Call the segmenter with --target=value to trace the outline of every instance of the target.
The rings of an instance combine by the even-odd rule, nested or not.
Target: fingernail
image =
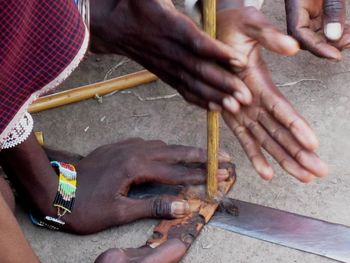
[[[270,180],[272,179],[274,175],[274,171],[271,166],[270,166],[260,158],[253,158],[252,161],[253,165],[255,169],[261,177],[265,180]]]
[[[298,159],[302,165],[316,176],[321,177],[325,177],[328,173],[328,165],[321,160],[315,153],[305,151],[301,151],[299,154]]]
[[[240,60],[236,59],[231,59],[230,62],[231,66],[236,67],[241,67],[242,64]]]
[[[172,202],[171,207],[171,214],[174,216],[179,216],[188,214],[190,212],[190,208],[188,202],[184,200],[182,201],[176,201]]]
[[[234,94],[233,94],[236,99],[241,103],[247,104],[247,99],[246,99],[244,94],[240,92],[234,92]]]
[[[231,157],[227,152],[220,150],[218,154],[219,156],[220,161],[224,162],[227,161],[227,162],[231,161]]]
[[[213,102],[209,102],[208,106],[211,111],[221,112],[222,111],[222,107],[219,105]]]
[[[273,178],[274,174],[274,169],[273,171],[272,167],[268,166],[270,167],[265,167],[261,169],[261,176],[266,180],[271,180]]]
[[[218,180],[220,181],[224,181],[229,177],[229,173],[227,169],[218,169],[217,174]]]
[[[303,175],[299,177],[298,176],[299,181],[306,184],[311,182],[313,179],[314,178],[312,174],[306,173],[308,174]]]
[[[223,106],[229,111],[235,114],[236,113],[238,112],[240,107],[238,102],[232,97],[227,97],[223,99]]]
[[[292,126],[292,130],[293,134],[297,137],[299,142],[306,148],[309,150],[313,151],[317,149],[319,145],[319,141],[314,133],[307,124],[303,121],[296,121]]]
[[[325,28],[324,31],[325,34],[328,39],[334,41],[339,40],[341,38],[342,32],[341,24],[339,23],[328,23]]]
[[[281,40],[283,44],[284,48],[285,55],[290,56],[295,55],[300,49],[299,43],[293,38],[289,36],[283,36],[283,38]]]

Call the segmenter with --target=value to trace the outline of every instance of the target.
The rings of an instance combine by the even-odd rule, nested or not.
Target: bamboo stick
[[[210,199],[217,197],[218,187],[217,175],[218,165],[219,136],[219,113],[217,112],[208,111],[207,116],[207,139],[208,157],[207,180],[207,194]],[[216,38],[216,0],[204,0],[203,5],[203,19],[204,31],[210,35],[211,37]]]
[[[34,133],[37,140],[42,147],[44,144],[44,137],[43,132],[39,131],[40,132],[36,132]]]
[[[134,87],[143,84],[149,83],[154,81],[158,79],[155,75],[146,70],[143,70],[138,72],[130,74],[124,76],[101,82],[76,88],[70,90],[64,91],[54,94],[42,97],[38,99],[30,105],[28,110],[32,113],[41,111],[57,107],[76,102],[91,98],[97,95],[102,96],[109,93],[126,89]]]

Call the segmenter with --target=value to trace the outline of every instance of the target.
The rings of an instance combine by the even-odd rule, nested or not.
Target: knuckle
[[[344,1],[338,0],[328,0],[324,2],[324,12],[326,16],[334,16],[339,15],[342,11],[344,7],[343,2]]]
[[[151,211],[153,217],[157,217],[157,218],[171,215],[171,202],[170,202],[163,200],[159,197],[156,198],[152,200]]]
[[[272,133],[272,137],[277,141],[282,141],[282,138],[284,133],[284,129],[281,127],[279,127],[275,129]]]
[[[131,156],[129,156],[128,160],[126,162],[126,168],[128,172],[128,176],[131,176],[129,175],[134,173],[132,172],[134,172],[136,167],[140,167],[141,165],[141,158],[139,156],[135,155]]]
[[[247,132],[245,127],[243,126],[239,126],[234,129],[234,133],[235,133],[237,137],[241,137],[242,136]]]
[[[258,131],[260,126],[256,121],[251,121],[248,125],[249,130],[254,131]]]
[[[192,40],[192,47],[194,51],[198,53],[202,50],[203,44],[203,39],[200,37],[196,37],[196,38]]]
[[[271,108],[271,112],[274,117],[278,116],[278,114],[279,114],[282,102],[279,100],[274,103],[273,104]]]
[[[267,137],[263,139],[261,143],[261,144],[264,149],[269,149],[270,145],[270,139]]]
[[[313,178],[312,175],[308,174],[308,175],[299,176],[298,179],[299,181],[303,183],[307,183],[311,182]]]
[[[243,12],[244,16],[248,16],[253,17],[255,18],[257,14],[261,14],[260,13],[256,8],[252,6],[247,6],[249,7],[245,7],[243,10]]]
[[[299,162],[300,163],[302,162],[303,158],[303,154],[304,150],[302,149],[298,149],[293,156],[294,156],[295,160]]]
[[[203,63],[197,62],[195,62],[194,65],[195,72],[201,76],[204,74],[204,68]]]

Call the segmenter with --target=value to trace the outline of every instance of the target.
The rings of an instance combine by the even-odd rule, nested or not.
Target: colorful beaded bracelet
[[[32,212],[30,215],[31,221],[36,225],[48,228],[54,230],[59,230],[66,224],[61,218],[68,213],[71,213],[74,205],[76,193],[77,181],[77,173],[75,168],[73,165],[61,162],[53,161],[52,160],[51,165],[56,171],[59,177],[59,181],[58,190],[54,200],[53,205],[57,210],[57,217],[45,216],[42,220],[38,220],[36,216]]]

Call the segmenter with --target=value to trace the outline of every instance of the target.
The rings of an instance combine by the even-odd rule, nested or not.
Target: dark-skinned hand
[[[319,57],[335,60],[341,60],[341,51],[350,47],[350,29],[349,24],[346,23],[346,5],[345,0],[285,0],[287,20],[288,33],[300,42],[302,48],[309,51]]]
[[[87,156],[81,159],[76,165],[78,176],[78,184],[76,200],[73,214],[64,218],[67,222],[67,230],[84,234],[94,233],[113,226],[125,224],[142,218],[176,218],[184,216],[189,212],[188,203],[173,196],[160,196],[148,199],[133,199],[128,197],[130,186],[150,182],[173,185],[191,185],[204,184],[206,171],[205,167],[206,157],[206,151],[197,148],[173,145],[167,145],[161,141],[145,141],[141,139],[130,139],[125,141],[100,147]],[[218,178],[221,182],[229,177],[228,169],[218,169]],[[224,153],[220,153],[220,161],[229,161],[230,157]],[[193,168],[193,164],[203,164],[199,167]]]
[[[118,249],[118,248],[108,250],[102,254],[96,259],[95,263],[176,263],[180,261],[186,252],[186,245],[177,239],[170,239],[164,243],[157,248],[153,248],[146,246],[139,248]]]
[[[298,50],[296,42],[276,29],[264,16],[261,12],[252,7],[233,8],[232,1],[228,1],[230,5],[223,5],[218,14],[218,39],[231,46],[235,51],[245,55],[247,63],[245,67],[240,69],[239,76],[249,88],[253,95],[253,103],[249,106],[244,106],[238,114],[232,114],[227,111],[223,111],[224,120],[237,137],[253,165],[262,178],[269,180],[274,176],[274,171],[263,154],[262,149],[266,150],[280,165],[287,172],[301,181],[308,182],[315,176],[321,177],[327,174],[327,167],[314,152],[318,145],[318,141],[314,133],[306,121],[298,113],[273,83],[268,69],[260,54],[260,45],[282,55],[294,55]]]
[[[191,19],[177,10],[171,0],[149,0],[145,1],[135,0],[91,0],[91,27],[92,37],[91,44],[93,52],[114,53],[126,55],[139,63],[176,89],[188,101],[202,107],[216,109],[218,105],[232,112],[238,112],[240,104],[249,104],[252,98],[249,90],[239,78],[217,63],[235,66],[241,66],[244,58],[224,44],[211,38],[200,30]]]

